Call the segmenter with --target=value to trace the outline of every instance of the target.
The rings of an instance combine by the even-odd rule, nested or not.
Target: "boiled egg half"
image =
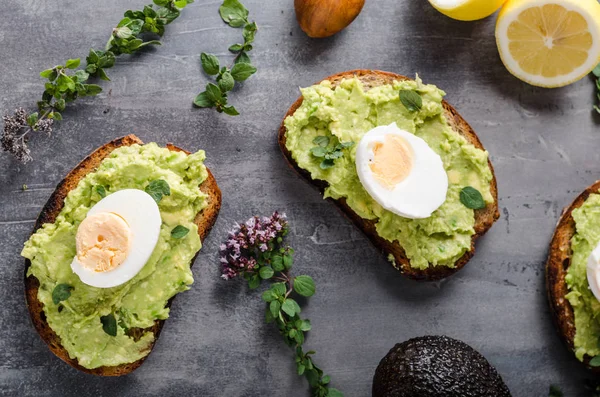
[[[71,264],[72,271],[77,274],[83,283],[97,288],[108,288],[118,286],[132,279],[144,266],[150,257],[158,241],[162,221],[158,206],[154,199],[144,191],[135,189],[124,189],[109,195],[98,202],[90,209],[85,219],[80,223],[76,235],[76,255]]]
[[[597,299],[600,300],[600,242],[592,252],[588,258],[587,265],[587,277],[589,286],[592,292]]]
[[[448,188],[448,178],[441,159],[424,140],[409,132],[400,129],[395,122],[387,126],[379,126],[366,133],[359,142],[356,154],[356,168],[361,183],[370,196],[385,209],[406,218],[417,219],[427,218],[445,202]]]

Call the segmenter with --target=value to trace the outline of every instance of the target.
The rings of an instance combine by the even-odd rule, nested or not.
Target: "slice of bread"
[[[600,181],[597,181],[578,196],[569,207],[565,208],[557,224],[549,249],[549,256],[546,265],[546,288],[550,307],[553,319],[561,337],[571,351],[574,351],[575,324],[573,308],[565,297],[569,291],[565,278],[571,262],[571,240],[576,232],[576,226],[572,215],[572,211],[582,206],[591,193],[597,193],[600,189]],[[589,362],[592,357],[584,356],[584,364],[589,366]],[[595,367],[594,372],[600,373],[600,367]]]
[[[147,356],[132,363],[108,367],[104,366],[93,369],[81,367],[76,359],[71,359],[66,351],[61,345],[60,339],[47,323],[42,303],[38,299],[39,281],[33,276],[27,277],[27,272],[31,263],[26,259],[25,270],[25,288],[26,300],[31,319],[38,333],[54,354],[73,367],[87,373],[103,376],[118,376],[127,374],[138,368],[144,361]],[[33,233],[45,223],[53,223],[63,207],[66,196],[89,173],[94,172],[101,162],[116,148],[136,144],[142,144],[141,140],[134,135],[129,135],[110,142],[97,149],[76,166],[58,185],[42,210],[35,224]],[[198,213],[195,220],[200,238],[203,242],[216,221],[221,205],[221,192],[212,173],[208,170],[208,177],[199,187],[201,191],[208,195],[208,206]],[[151,328],[137,331],[141,334],[143,330],[155,333],[155,339],[150,349],[152,349],[162,330],[165,320],[156,320]],[[187,152],[168,143],[167,147],[169,150]],[[169,307],[174,297],[168,303]]]
[[[345,199],[332,200],[351,221],[366,234],[373,244],[387,255],[391,254],[395,259],[396,268],[404,275],[409,278],[421,281],[429,281],[440,280],[453,274],[462,268],[474,254],[476,239],[486,233],[499,216],[497,193],[497,186],[492,164],[488,161],[493,177],[490,189],[495,202],[483,209],[475,211],[475,233],[472,237],[471,249],[462,256],[456,263],[454,268],[443,266],[431,266],[423,270],[411,268],[409,260],[406,256],[403,247],[396,242],[389,242],[377,234],[374,221],[363,219],[347,205]],[[342,80],[356,77],[360,79],[365,89],[387,84],[391,84],[395,81],[410,80],[407,77],[387,72],[368,70],[353,70],[334,75],[324,79],[331,81],[335,88]],[[477,148],[484,149],[476,134],[466,121],[462,118],[454,108],[444,101],[445,117],[452,128],[463,136]],[[279,145],[290,166],[293,168],[323,193],[327,185],[326,181],[312,180],[309,173],[299,167],[286,147],[286,128],[282,122],[278,137]],[[284,119],[294,114],[304,100],[301,96],[289,109]]]

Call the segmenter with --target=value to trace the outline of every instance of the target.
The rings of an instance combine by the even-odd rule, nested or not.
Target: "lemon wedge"
[[[429,0],[433,7],[443,14],[451,18],[464,21],[470,21],[482,19],[491,15],[499,9],[506,0]]]
[[[496,39],[502,61],[512,75],[532,85],[551,88],[564,86],[572,83],[589,74],[600,61],[600,3],[596,0],[508,0],[499,14],[496,29]]]

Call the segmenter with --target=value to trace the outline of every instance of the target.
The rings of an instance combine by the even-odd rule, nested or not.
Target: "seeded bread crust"
[[[330,199],[358,228],[362,230],[374,245],[386,255],[391,254],[395,260],[394,267],[407,277],[419,281],[433,281],[445,278],[457,272],[468,262],[475,252],[475,241],[481,236],[487,232],[499,216],[496,180],[492,164],[487,160],[493,176],[490,188],[494,201],[485,208],[475,211],[475,233],[472,237],[471,248],[456,263],[454,268],[443,266],[430,266],[426,269],[422,270],[412,268],[403,248],[397,241],[392,243],[379,236],[376,231],[374,221],[363,219],[348,206],[344,197],[338,200]],[[353,70],[333,75],[323,80],[330,80],[335,88],[342,80],[356,77],[360,79],[366,89],[387,84],[391,84],[395,81],[411,80],[407,77],[392,73],[373,70]],[[485,150],[475,132],[450,104],[443,100],[445,116],[450,126],[476,147]],[[289,165],[322,193],[328,185],[326,182],[312,179],[309,172],[299,167],[286,147],[286,129],[283,122],[279,130],[278,140],[281,150]],[[303,98],[301,96],[290,108],[284,118],[293,115],[303,102]]]
[[[27,272],[31,264],[29,260],[25,262],[25,296],[31,319],[35,328],[42,339],[54,354],[71,366],[86,373],[103,376],[119,376],[128,374],[138,368],[144,361],[148,355],[132,363],[109,367],[105,366],[92,369],[88,369],[81,366],[76,359],[70,359],[68,352],[61,346],[60,339],[47,323],[42,303],[38,299],[39,281],[33,276],[27,277]],[[107,143],[93,152],[80,163],[60,182],[42,210],[35,224],[33,232],[37,231],[44,223],[53,223],[63,207],[66,196],[88,174],[95,171],[103,159],[107,157],[114,150],[120,147],[144,143],[134,135],[128,135]],[[208,170],[208,177],[199,187],[201,191],[208,195],[208,206],[198,213],[195,220],[200,238],[203,242],[216,221],[221,205],[221,192],[212,173]],[[158,338],[166,320],[156,320],[153,326],[144,330],[139,330],[140,335],[144,331],[150,331],[154,333],[155,339],[149,349],[150,353]],[[190,153],[171,144],[166,145],[169,150]],[[174,297],[168,303],[168,308],[173,301]]]
[[[546,264],[546,288],[552,316],[560,336],[570,351],[574,352],[574,339],[576,331],[573,308],[565,297],[569,291],[565,279],[568,269],[571,264],[571,240],[576,232],[576,226],[572,214],[573,210],[581,207],[590,195],[600,190],[600,181],[597,181],[578,196],[569,207],[565,208],[558,222],[550,244],[548,260]],[[585,355],[584,364],[594,372],[600,374],[600,368],[589,367],[589,362],[592,357]]]

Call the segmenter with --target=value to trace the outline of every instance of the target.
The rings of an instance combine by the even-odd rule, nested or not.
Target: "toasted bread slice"
[[[565,297],[569,291],[565,278],[571,262],[571,240],[576,232],[576,226],[572,215],[572,211],[582,206],[591,193],[597,193],[600,189],[600,181],[597,181],[578,196],[569,207],[565,208],[558,222],[550,244],[548,260],[546,264],[546,288],[550,307],[553,319],[561,337],[571,351],[574,351],[575,324],[573,308]],[[584,364],[588,366],[592,357],[584,356]],[[600,373],[600,367],[594,367],[594,372]]]
[[[499,217],[496,180],[492,164],[488,161],[493,177],[491,184],[491,192],[495,202],[483,209],[475,211],[475,233],[472,237],[471,249],[462,256],[456,263],[454,268],[443,266],[432,266],[423,270],[411,268],[409,260],[406,256],[403,247],[397,242],[389,242],[377,234],[374,221],[363,219],[347,205],[345,199],[332,200],[351,221],[366,234],[373,244],[387,255],[391,254],[395,259],[395,267],[404,275],[409,278],[421,281],[429,281],[440,280],[453,274],[462,268],[475,253],[475,241],[486,232]],[[368,70],[353,70],[334,75],[324,79],[331,81],[335,88],[342,80],[355,77],[359,78],[366,89],[403,80],[410,80],[407,77],[387,72]],[[444,101],[445,117],[452,128],[463,136],[477,148],[484,149],[476,134],[466,121],[462,118],[454,108]],[[327,186],[327,182],[312,179],[307,171],[300,168],[286,147],[286,128],[282,122],[278,137],[279,145],[290,166],[323,193]],[[301,96],[289,109],[284,119],[294,114],[304,100]]]
[[[25,288],[26,300],[31,319],[38,333],[54,354],[73,367],[87,373],[103,376],[118,376],[127,374],[135,370],[143,363],[147,356],[132,363],[109,367],[105,366],[92,369],[81,367],[76,359],[71,359],[66,350],[62,347],[60,339],[47,323],[42,303],[38,299],[39,281],[33,276],[27,277],[27,272],[31,263],[26,259],[25,272]],[[87,174],[92,172],[98,167],[102,160],[118,147],[136,144],[142,144],[141,140],[134,135],[129,135],[110,142],[97,149],[76,166],[58,185],[42,210],[35,224],[33,233],[45,223],[53,223],[63,207],[66,196]],[[195,220],[200,238],[203,242],[216,221],[221,205],[221,192],[212,173],[208,170],[208,177],[199,187],[201,191],[208,195],[208,206],[198,213]],[[142,331],[150,331],[154,333],[155,339],[150,349],[152,349],[162,330],[165,320],[156,320],[152,327]],[[169,150],[187,152],[168,143],[167,147]],[[174,297],[168,303],[169,307]]]

